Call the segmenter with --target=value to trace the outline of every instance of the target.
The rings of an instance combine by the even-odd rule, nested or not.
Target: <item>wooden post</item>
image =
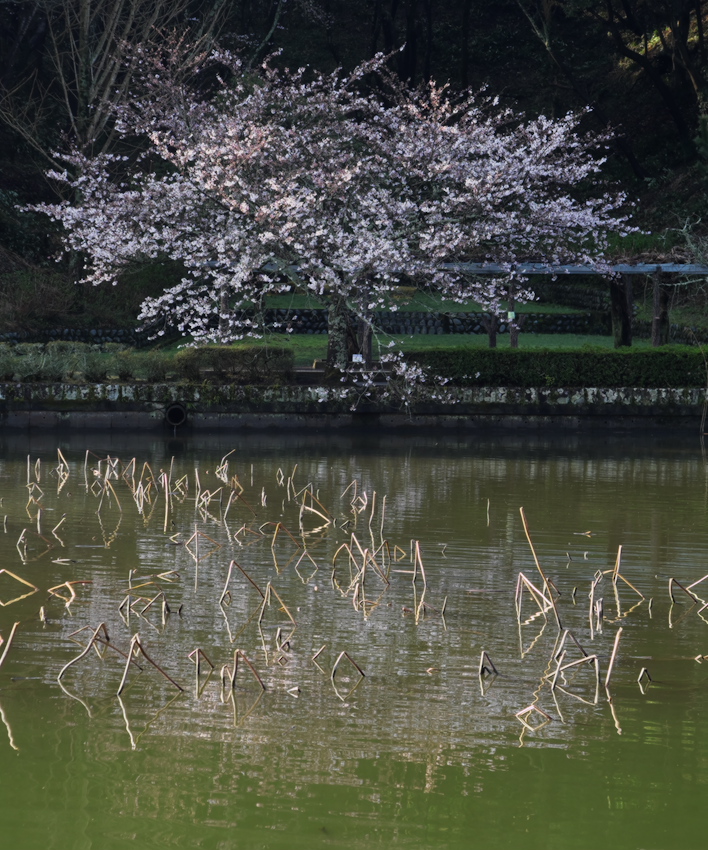
[[[513,280],[509,283],[508,298],[508,312],[507,319],[510,338],[510,349],[518,349],[519,345],[519,335],[520,329],[515,315],[516,307],[515,288]],[[510,318],[513,313],[514,319]]]
[[[632,346],[632,314],[633,300],[631,279],[629,275],[622,275],[618,277],[610,278],[610,296],[612,328],[615,348]]]
[[[656,272],[652,276],[653,290],[652,346],[659,347],[668,343],[670,327],[669,320],[669,286],[674,276],[669,274],[664,274]]]
[[[229,341],[230,329],[230,314],[229,293],[227,285],[222,285],[219,292],[219,310],[218,323],[220,343],[225,344]]]
[[[652,275],[653,297],[652,326],[651,340],[652,346],[656,347],[660,346],[660,315],[661,311],[660,298],[660,292],[661,288],[660,281],[660,274],[657,272]]]
[[[634,312],[634,297],[633,276],[626,274],[622,276],[626,306],[627,324],[627,345],[632,346],[632,336]]]

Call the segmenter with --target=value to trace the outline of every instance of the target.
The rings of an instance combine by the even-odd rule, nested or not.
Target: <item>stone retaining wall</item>
[[[571,428],[604,427],[609,424],[648,429],[658,425],[699,430],[706,391],[701,389],[585,388],[459,388],[446,391],[424,387],[408,407],[384,397],[385,387],[376,388],[352,410],[357,388],[346,390],[339,388],[293,386],[276,387],[204,386],[165,384],[4,384],[0,384],[0,428],[60,428],[175,431],[286,428],[327,429],[345,427],[409,427],[415,424],[440,424],[446,427],[469,428],[505,425],[560,425]]]

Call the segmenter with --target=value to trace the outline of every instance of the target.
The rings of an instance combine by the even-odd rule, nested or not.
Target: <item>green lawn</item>
[[[680,229],[671,228],[657,232],[641,231],[633,232],[623,236],[618,233],[608,233],[608,248],[606,254],[612,261],[619,262],[638,257],[644,257],[648,255],[660,256],[670,252],[672,248],[686,245],[685,235]]]

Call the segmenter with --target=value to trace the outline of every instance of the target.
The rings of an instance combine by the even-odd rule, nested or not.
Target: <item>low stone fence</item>
[[[407,335],[466,334],[487,334],[485,321],[488,317],[484,312],[434,313],[423,311],[380,311],[375,313],[375,325],[385,333]],[[611,333],[609,314],[587,312],[567,314],[521,313],[519,319],[523,333],[559,334],[602,335]],[[314,309],[302,310],[280,310],[265,310],[264,319],[267,328],[301,334],[327,334],[327,311]],[[501,321],[497,332],[502,334],[508,332],[508,323]]]
[[[482,312],[446,313],[430,313],[422,311],[376,312],[376,324],[384,333],[402,335],[471,334],[487,334],[486,314]],[[150,343],[150,332],[133,329],[86,329],[58,328],[39,331],[20,331],[0,333],[0,342],[48,342],[55,339],[93,344],[119,343],[139,348]],[[518,317],[523,333],[595,335],[610,335],[612,331],[609,312],[589,312],[566,314],[520,313]],[[265,324],[270,330],[299,334],[326,334],[328,330],[327,311],[318,309],[296,310],[277,309],[265,311]],[[671,324],[670,342],[686,344],[708,344],[708,330]],[[651,322],[634,319],[633,332],[637,338],[651,338]],[[503,334],[508,333],[508,324],[501,320],[496,332]]]

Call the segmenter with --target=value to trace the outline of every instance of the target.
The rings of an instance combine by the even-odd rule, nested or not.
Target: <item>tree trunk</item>
[[[460,77],[462,89],[466,89],[469,85],[469,69],[470,59],[469,55],[470,51],[469,47],[471,4],[471,0],[464,0],[462,14],[461,37],[461,56]]]
[[[366,315],[358,318],[357,323],[357,334],[356,334],[359,353],[363,356],[365,365],[369,366],[373,358],[373,330],[370,316]]]
[[[431,61],[432,63],[434,32],[433,21],[432,0],[424,0],[426,27],[426,42],[424,62],[422,75],[422,79],[426,81],[431,78]]]
[[[77,52],[77,87],[76,120],[77,141],[81,145],[87,141],[86,132],[88,121],[88,111],[91,106],[91,52],[90,48],[91,6],[89,0],[82,0],[80,7]]]
[[[657,273],[652,276],[653,280],[653,309],[652,332],[652,346],[656,347],[666,345],[669,340],[669,289],[665,280],[671,276]]]
[[[632,346],[632,297],[631,280],[628,275],[610,279],[610,296],[612,328],[615,348]]]
[[[349,366],[352,347],[350,338],[351,332],[351,325],[349,312],[345,298],[339,295],[333,295],[328,312],[328,346],[327,361],[329,366],[343,371]]]
[[[417,22],[417,0],[409,0],[409,4],[406,21],[406,41],[400,56],[399,65],[401,78],[412,86],[414,84],[417,70],[418,41]]]
[[[489,343],[489,348],[494,350],[497,346],[498,315],[491,313],[486,315],[483,321],[483,325],[486,329],[488,333]]]

